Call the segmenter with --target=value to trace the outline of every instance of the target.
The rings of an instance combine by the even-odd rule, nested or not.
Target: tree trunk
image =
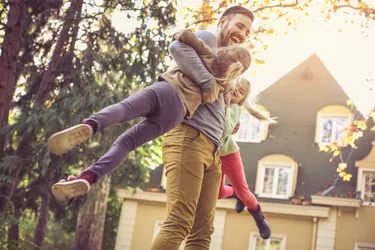
[[[52,55],[52,57],[46,72],[45,72],[37,93],[36,100],[37,103],[43,103],[47,99],[48,95],[47,95],[50,84],[54,79],[56,71],[59,65],[61,58],[62,54],[65,50],[64,49],[64,45],[69,39],[69,32],[75,20],[79,23],[80,17],[76,18],[77,12],[80,16],[83,0],[71,0],[71,5],[68,11],[66,16],[66,20],[64,24],[58,39],[56,45],[55,49]],[[74,42],[77,38],[72,38]],[[77,36],[77,32],[73,33]]]
[[[38,223],[36,228],[34,241],[35,245],[35,250],[38,250],[42,248],[44,241],[45,234],[49,217],[49,205],[51,198],[51,194],[50,187],[52,186],[55,173],[55,168],[51,167],[47,170],[46,179],[46,185],[47,191],[43,197],[42,198],[41,207],[40,207]]]
[[[15,224],[13,224],[9,225],[8,234],[8,249],[13,250],[19,249],[19,224],[17,223]],[[21,217],[21,212],[19,207],[17,206],[19,205],[15,205],[14,210],[14,217],[18,219]]]
[[[9,3],[10,8],[9,11],[2,48],[0,60],[0,128],[4,127],[8,122],[8,118],[12,100],[15,90],[18,75],[17,70],[17,61],[19,52],[21,48],[22,38],[22,31],[24,20],[26,4],[24,0],[10,0]],[[8,200],[6,198],[1,196],[0,199],[0,214],[5,215]],[[4,155],[5,135],[0,135],[0,160]]]
[[[110,186],[110,176],[106,175],[98,183],[91,186],[92,188],[88,195],[87,199],[85,203],[81,208],[78,215],[75,236],[73,243],[72,250],[83,250],[81,249],[100,250],[102,247],[102,243],[104,228],[106,211],[107,207],[107,199],[109,194]]]
[[[47,91],[49,88],[55,77],[56,70],[59,66],[62,54],[65,50],[64,45],[69,39],[69,32],[72,26],[74,21],[79,22],[83,0],[71,0],[71,5],[67,13],[66,19],[58,39],[50,62],[41,82],[36,98],[36,103],[42,104],[41,103],[48,98]],[[55,172],[54,166],[49,166],[46,176],[46,186],[48,190],[42,200],[39,216],[38,223],[35,234],[34,242],[36,246],[34,249],[36,250],[40,249],[43,245],[49,216],[49,205],[51,198],[51,194],[50,187],[52,186]],[[57,160],[56,156],[51,156],[51,163],[56,162]],[[77,36],[77,32],[73,32],[74,35]],[[73,41],[75,41],[76,37],[73,37]],[[74,43],[72,46],[74,47]]]

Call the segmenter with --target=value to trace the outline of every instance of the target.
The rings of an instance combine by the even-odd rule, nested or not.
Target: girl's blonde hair
[[[241,78],[237,81],[237,86],[240,85],[245,84],[248,86],[248,90],[246,95],[242,101],[239,103],[243,103],[244,106],[247,111],[258,120],[267,122],[270,124],[274,124],[278,122],[274,119],[276,118],[271,118],[266,115],[262,112],[258,110],[255,106],[255,98],[254,98],[250,100],[248,97],[250,93],[251,89],[251,85],[250,81],[243,77],[239,77]]]
[[[230,46],[228,47],[223,47],[218,49],[218,54],[215,58],[214,63],[214,74],[218,84],[222,85],[226,89],[233,89],[235,84],[235,80],[239,77],[250,67],[251,61],[251,56],[248,50],[243,46]]]

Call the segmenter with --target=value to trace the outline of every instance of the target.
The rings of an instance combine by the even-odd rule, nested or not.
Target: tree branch
[[[66,19],[55,47],[51,60],[47,69],[43,76],[36,98],[36,103],[41,103],[45,100],[49,85],[54,79],[54,75],[57,69],[61,59],[61,55],[63,51],[63,47],[69,37],[68,38],[69,31],[71,28],[72,23],[75,19],[76,13],[82,6],[82,0],[73,0],[67,14]]]
[[[208,22],[213,21],[218,19],[216,18],[211,18],[207,19],[199,20],[190,24],[188,24],[184,27],[189,28],[191,26],[206,22]]]
[[[278,8],[289,8],[297,6],[300,3],[298,2],[300,1],[296,0],[296,2],[291,4],[284,4],[286,5],[281,4],[265,6],[261,7],[257,9],[253,10],[253,14],[254,13],[267,9]]]
[[[368,6],[369,5],[363,4],[365,5],[361,7],[360,5],[358,6],[354,6],[350,4],[345,4],[347,5],[334,5],[333,7],[334,11],[337,11],[339,9],[345,9],[343,8],[351,9],[355,10],[360,11],[362,10],[366,17],[370,16],[371,15],[375,15],[375,9]],[[359,4],[361,4],[361,1],[359,1]]]

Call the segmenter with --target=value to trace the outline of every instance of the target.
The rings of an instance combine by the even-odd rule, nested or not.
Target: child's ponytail
[[[247,111],[253,116],[259,120],[262,121],[266,122],[270,124],[276,124],[277,122],[275,117],[273,118],[271,118],[267,116],[249,103],[249,100],[247,100],[244,102],[244,106]]]
[[[225,77],[223,78],[216,78],[216,79],[220,85],[221,84],[226,90],[235,88],[235,80],[239,78],[243,72],[244,68],[242,64],[239,62],[235,62],[231,64],[230,64],[225,73]]]

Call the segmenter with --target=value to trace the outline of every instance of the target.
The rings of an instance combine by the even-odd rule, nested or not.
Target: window
[[[155,223],[153,235],[152,241],[153,241],[159,232],[164,222],[162,221],[155,221]],[[185,241],[183,241],[179,249],[179,250],[183,250],[185,246]]]
[[[241,115],[240,122],[240,126],[237,137],[237,141],[240,142],[261,142],[261,122],[254,117],[248,113],[244,113],[242,114]]]
[[[349,126],[350,124],[350,118],[348,117],[320,117],[320,135],[319,144],[329,144],[336,141],[340,141],[344,138],[343,137],[345,131],[345,128]]]
[[[291,182],[291,167],[283,166],[264,165],[262,168],[263,174],[262,182],[261,189],[260,195],[267,197],[288,198],[288,188],[290,187],[289,183]]]
[[[249,250],[285,250],[286,242],[286,237],[284,236],[280,236],[274,235],[268,239],[266,240],[262,239],[257,233],[251,233],[250,239]]]
[[[353,119],[353,115],[348,107],[339,105],[328,105],[319,110],[317,114],[316,130],[315,137],[315,142],[323,146],[331,143],[337,141],[342,141],[345,130],[345,128],[349,126]]]
[[[355,243],[355,250],[375,250],[375,244],[361,243]]]
[[[357,190],[361,192],[361,199],[363,200],[363,204],[366,205],[375,205],[375,169],[359,168],[358,180],[359,186],[358,185],[359,190]]]
[[[298,172],[298,164],[291,158],[285,155],[274,154],[266,156],[259,160],[258,167],[256,184],[255,191],[257,195],[261,197],[283,199],[287,199],[293,196],[295,191],[297,174]]]
[[[240,126],[239,130],[236,134],[236,141],[239,142],[245,142],[260,143],[260,142],[265,140],[267,136],[268,130],[268,123],[264,122],[261,122],[257,119],[251,115],[244,108],[240,118]],[[269,116],[269,112],[262,106],[260,105],[256,105],[256,108],[260,111],[264,113]]]

